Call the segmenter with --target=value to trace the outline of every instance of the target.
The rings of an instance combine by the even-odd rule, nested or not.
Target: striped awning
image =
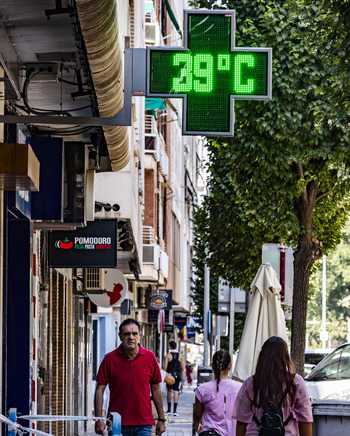
[[[76,0],[77,9],[82,32],[85,42],[91,72],[98,103],[99,113],[101,117],[113,117],[124,107],[124,95],[123,52],[119,42],[117,14],[117,2],[113,0]],[[116,171],[125,167],[130,158],[128,127],[124,126],[105,126],[103,128],[111,163],[112,170]]]

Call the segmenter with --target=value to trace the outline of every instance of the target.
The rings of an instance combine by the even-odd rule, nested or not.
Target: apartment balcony
[[[169,174],[169,159],[167,155],[166,150],[165,142],[162,136],[158,131],[157,127],[157,123],[152,115],[145,115],[145,168],[155,170],[155,162],[159,163],[160,172],[166,179]]]

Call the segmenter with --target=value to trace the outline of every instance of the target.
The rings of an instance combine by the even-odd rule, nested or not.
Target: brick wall
[[[157,199],[158,197],[156,189],[157,179],[155,171],[150,170],[145,172],[145,207],[144,222],[144,226],[152,226],[156,231],[157,227]]]

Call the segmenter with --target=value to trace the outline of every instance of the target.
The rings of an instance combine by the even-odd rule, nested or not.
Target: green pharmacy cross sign
[[[235,99],[271,100],[271,90],[272,48],[235,48],[235,11],[230,10],[184,10],[184,47],[147,47],[147,97],[183,98],[183,135],[233,136],[234,104]]]

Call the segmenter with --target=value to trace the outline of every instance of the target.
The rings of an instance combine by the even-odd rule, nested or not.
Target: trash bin
[[[313,417],[313,436],[344,436],[349,433],[350,427],[350,401],[328,400],[320,400],[312,403]]]
[[[212,368],[209,366],[198,366],[197,375],[197,383],[198,387],[199,385],[208,381],[213,380],[214,376]]]

